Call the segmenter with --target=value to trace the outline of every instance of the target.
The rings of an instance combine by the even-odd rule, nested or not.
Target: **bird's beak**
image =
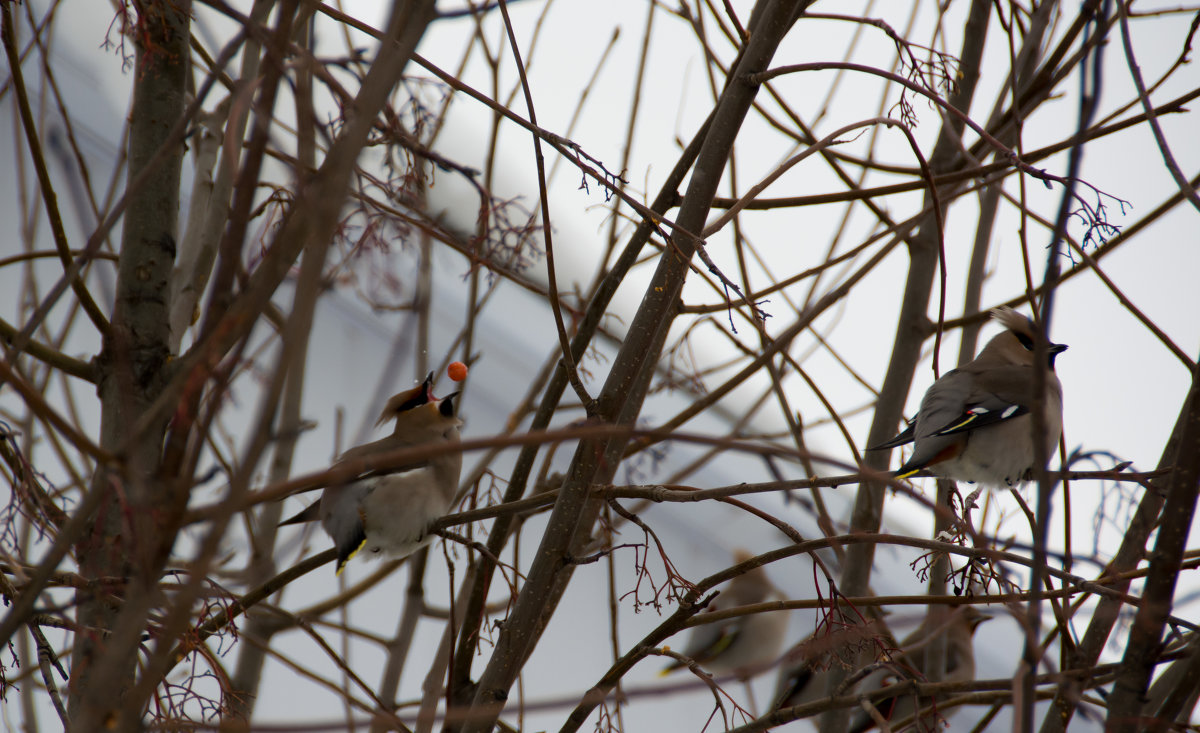
[[[417,387],[401,392],[389,399],[376,423],[376,427],[395,417],[405,411],[427,403],[434,400],[432,385],[434,373],[430,372],[421,384]]]
[[[461,393],[458,390],[440,399],[438,407],[439,411],[444,417],[454,417],[454,412],[453,399]]]
[[[1053,369],[1055,365],[1055,360],[1057,356],[1068,348],[1068,346],[1064,344],[1054,344],[1052,343],[1048,345],[1048,359],[1050,368]]]

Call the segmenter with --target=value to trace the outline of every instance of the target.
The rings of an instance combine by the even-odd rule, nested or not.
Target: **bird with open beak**
[[[428,543],[431,538],[426,531],[431,523],[448,513],[458,488],[462,460],[460,451],[439,452],[425,460],[402,465],[368,470],[346,482],[325,488],[319,501],[280,524],[287,525],[319,520],[334,542],[337,553],[337,572],[341,572],[347,562],[361,551],[403,558]],[[334,466],[365,460],[415,446],[437,446],[460,441],[459,428],[462,424],[455,414],[453,400],[457,392],[438,399],[432,393],[433,372],[419,386],[395,395],[386,404],[376,425],[395,419],[393,433],[382,439],[353,448],[342,455]]]

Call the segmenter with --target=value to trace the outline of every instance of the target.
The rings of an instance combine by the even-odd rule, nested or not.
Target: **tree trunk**
[[[100,358],[101,445],[119,458],[116,464],[98,468],[91,489],[107,493],[76,547],[81,574],[88,579],[121,578],[115,585],[77,592],[79,634],[73,652],[69,712],[75,729],[85,730],[110,718],[133,679],[140,630],[129,644],[111,635],[125,599],[149,596],[173,540],[159,530],[162,485],[155,481],[167,419],[157,420],[139,435],[132,434],[133,427],[163,387],[169,354],[168,283],[174,260],[178,219],[180,174],[185,145],[178,143],[155,166],[144,186],[131,197],[125,213],[114,311]],[[131,181],[152,162],[183,112],[189,52],[190,0],[154,0],[138,4],[134,36],[138,40],[126,181]]]

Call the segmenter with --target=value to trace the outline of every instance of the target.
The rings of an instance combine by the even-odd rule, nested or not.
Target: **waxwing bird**
[[[834,666],[846,666],[857,658],[862,665],[868,653],[872,659],[878,642],[889,648],[897,648],[898,644],[882,619],[886,612],[878,610],[879,618],[870,618],[865,624],[837,627],[812,634],[793,646],[783,657],[777,678],[771,710],[802,705],[827,698],[828,670]]]
[[[334,542],[337,553],[337,572],[341,572],[347,561],[363,550],[404,558],[431,540],[426,531],[429,524],[448,513],[458,487],[461,469],[461,452],[454,451],[433,456],[427,460],[403,466],[369,470],[345,483],[326,487],[319,501],[280,524],[285,525],[319,520]],[[388,437],[351,449],[341,456],[335,466],[384,454],[408,447],[458,443],[461,422],[454,414],[453,399],[458,392],[439,399],[434,397],[432,389],[433,372],[419,386],[397,394],[388,401],[376,425],[395,419],[394,432]]]
[[[867,675],[858,688],[862,693],[869,693],[907,679],[926,681],[928,677],[925,660],[924,649],[935,637],[945,635],[947,644],[945,662],[940,682],[964,682],[975,680],[975,658],[973,646],[973,637],[979,625],[990,618],[971,607],[965,606],[951,610],[948,616],[928,614],[916,629],[900,642],[900,650],[891,663]],[[911,694],[902,694],[898,696],[877,701],[874,706],[886,721],[899,723],[911,717],[920,710],[931,708],[939,698],[919,698]],[[941,716],[929,713],[914,720],[912,730],[926,732],[941,731]],[[875,720],[864,711],[858,711],[852,717],[849,729],[850,733],[861,733],[875,726]]]
[[[992,310],[992,318],[1007,329],[991,339],[974,360],[941,376],[926,392],[916,416],[907,429],[893,439],[868,450],[888,449],[913,442],[913,455],[897,470],[897,478],[907,478],[925,469],[939,477],[995,487],[1008,487],[1032,477],[1034,454],[1032,409],[1037,401],[1033,395],[1035,332],[1033,321],[1005,306]],[[1062,433],[1062,386],[1054,371],[1055,358],[1068,346],[1050,343],[1048,348],[1049,370],[1046,376],[1046,390],[1041,402],[1044,411],[1046,455],[1051,455]]]
[[[1200,674],[1200,637],[1193,635],[1192,639],[1180,648],[1165,650],[1169,652],[1182,650],[1186,655],[1169,664],[1148,689],[1141,715],[1147,727],[1153,730],[1185,730],[1200,697],[1200,687],[1195,681]]]
[[[745,680],[764,670],[778,658],[788,623],[788,614],[784,612],[769,612],[739,616],[725,621],[695,627],[682,654],[692,659],[709,672],[717,675],[736,674]],[[769,579],[763,567],[757,567],[730,580],[727,588],[720,593],[714,603],[713,609],[725,609],[754,604],[782,598]],[[751,559],[754,555],[738,549],[734,554],[735,564]],[[663,676],[686,665],[676,660],[659,674]]]
[[[785,655],[777,677],[771,710],[801,705],[821,699],[825,693],[823,670],[817,668],[803,651],[803,646],[812,644],[815,640],[813,636],[809,636]],[[788,662],[795,652],[797,657],[795,663]]]

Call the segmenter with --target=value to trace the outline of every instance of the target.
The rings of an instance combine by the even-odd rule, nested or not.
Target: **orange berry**
[[[463,381],[467,377],[468,371],[468,367],[462,362],[456,361],[449,364],[447,370],[448,375],[451,380],[457,382]]]

